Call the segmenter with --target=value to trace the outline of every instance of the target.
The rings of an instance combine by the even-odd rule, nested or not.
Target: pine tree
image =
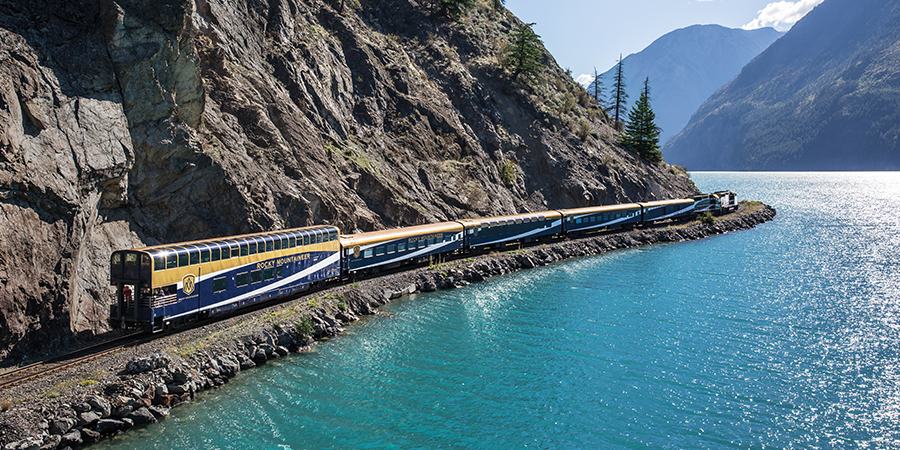
[[[603,93],[603,84],[599,74],[595,66],[594,68],[594,79],[591,85],[589,86],[590,90],[589,92],[597,104],[600,108],[605,108],[605,99]]]
[[[614,125],[617,130],[622,130],[622,121],[627,110],[627,100],[628,96],[626,92],[626,84],[624,76],[623,63],[622,57],[620,53],[620,58],[616,66],[616,72],[614,78],[614,83],[611,89],[610,100],[611,104],[609,110],[613,112]]]
[[[640,97],[629,113],[628,122],[625,126],[625,132],[620,142],[624,146],[634,151],[647,162],[658,163],[663,161],[659,143],[660,128],[655,123],[655,114],[650,105],[650,99],[649,78],[646,78]]]
[[[530,78],[537,75],[543,67],[541,60],[543,55],[540,37],[531,28],[535,23],[523,24],[511,33],[513,42],[504,49],[504,55],[501,61],[503,66],[512,72],[513,79],[517,81],[521,78]]]

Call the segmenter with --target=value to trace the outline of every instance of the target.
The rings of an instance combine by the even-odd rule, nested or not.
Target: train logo
[[[355,258],[359,258],[360,256],[360,248],[359,246],[355,246],[353,249],[353,254]]]
[[[187,274],[183,279],[183,291],[185,295],[189,295],[193,293],[195,288],[195,276],[192,274]]]

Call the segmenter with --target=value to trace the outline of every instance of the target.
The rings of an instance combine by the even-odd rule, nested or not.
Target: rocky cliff
[[[411,0],[362,1],[276,0],[0,0],[0,357],[11,358],[60,347],[79,335],[102,333],[110,294],[107,284],[107,258],[113,249],[329,222],[348,232],[482,215],[678,196],[695,192],[694,184],[665,165],[648,165],[618,148],[605,116],[591,105],[585,93],[545,54],[546,69],[533,85],[515,84],[497,62],[510,32],[521,23],[506,10],[495,11],[485,1],[453,21],[431,6]]]

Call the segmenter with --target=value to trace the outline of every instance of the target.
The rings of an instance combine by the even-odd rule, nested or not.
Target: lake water
[[[691,176],[702,191],[733,189],[744,199],[762,200],[778,209],[777,219],[756,228],[697,241],[616,251],[503,276],[456,290],[419,295],[382,307],[388,314],[349,325],[345,335],[318,345],[312,353],[292,357],[240,374],[223,389],[202,393],[197,401],[174,409],[167,420],[102,443],[99,448],[220,448],[224,449],[415,448],[895,448],[900,446],[900,173],[696,173]]]

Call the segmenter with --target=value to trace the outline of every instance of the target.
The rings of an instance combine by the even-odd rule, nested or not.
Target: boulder
[[[55,435],[64,435],[76,425],[77,421],[72,418],[64,417],[51,421],[49,425],[49,430],[50,434]]]
[[[125,423],[119,420],[109,419],[102,419],[97,422],[95,429],[98,432],[103,435],[112,434],[121,430],[125,427]]]
[[[157,422],[157,418],[153,414],[148,408],[143,408],[137,409],[131,412],[128,417],[133,423],[135,425],[139,425],[155,423]]]
[[[77,430],[73,430],[61,436],[60,447],[75,447],[84,443],[82,438],[81,431]]]

